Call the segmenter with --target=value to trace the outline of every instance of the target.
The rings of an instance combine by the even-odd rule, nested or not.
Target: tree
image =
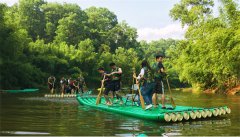
[[[109,31],[107,39],[109,41],[111,49],[112,52],[116,50],[118,47],[122,47],[127,49],[132,48],[138,47],[137,46],[138,44],[136,40],[137,38],[137,31],[136,29],[129,26],[128,25],[126,22],[121,22],[123,23],[118,24],[112,29]]]
[[[56,42],[65,42],[69,45],[77,45],[80,41],[85,39],[86,37],[86,32],[85,28],[87,16],[85,16],[85,14],[81,12],[79,12],[83,14],[72,13],[71,11],[68,16],[63,18],[59,20],[59,24],[57,28],[56,34],[57,34],[55,38]]]
[[[20,18],[20,23],[22,27],[23,28],[27,30],[28,34],[32,37],[33,41],[37,40],[38,36],[40,38],[44,38],[45,32],[44,32],[46,24],[43,11],[41,8],[41,7],[45,2],[42,0],[19,0],[19,8],[18,6]]]
[[[58,3],[45,3],[47,4],[43,4],[41,7],[43,10],[45,17],[46,22],[45,33],[46,33],[45,40],[47,42],[51,42],[53,41],[55,36],[56,36],[56,31],[59,24],[59,20],[65,17],[69,16],[70,13],[76,13],[76,14],[84,17],[85,18],[84,16],[86,16],[84,12],[82,11],[78,5],[74,4],[66,4],[66,3],[62,5]],[[83,22],[78,22],[81,23]]]
[[[117,17],[114,13],[110,11],[106,8],[101,8],[91,7],[85,10],[85,11],[88,17],[88,24],[89,32],[88,37],[93,40],[94,40],[94,45],[96,49],[97,50],[98,50],[101,44],[105,44],[109,45],[109,42],[106,40],[109,34],[107,33],[112,29],[118,24]]]
[[[211,8],[214,4],[213,0],[181,0],[180,3],[174,5],[174,6],[170,11],[170,15],[174,20],[178,20],[181,21],[182,25],[191,25],[196,24],[201,21],[208,17],[209,13],[210,15],[212,11]]]
[[[238,70],[240,67],[239,63],[240,61],[239,50],[240,46],[238,36],[239,38],[239,25],[235,25],[240,21],[239,10],[236,8],[237,4],[231,0],[227,0],[222,3],[223,7],[221,9],[220,16],[215,18],[210,15],[203,20],[198,21],[192,18],[189,14],[187,18],[191,20],[189,27],[185,36],[187,39],[180,42],[175,48],[171,48],[169,52],[173,58],[172,59],[172,65],[176,70],[179,74],[180,79],[188,82],[196,87],[200,87],[204,89],[213,88],[218,88],[223,90],[237,84],[240,76]],[[174,16],[179,19],[183,19],[182,15]],[[184,25],[186,20],[181,20]],[[201,14],[206,14],[203,10]],[[185,1],[184,0],[181,1],[181,3]]]

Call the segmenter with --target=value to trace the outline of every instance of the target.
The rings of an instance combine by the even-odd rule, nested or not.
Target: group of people
[[[159,103],[158,97],[159,93],[161,95],[161,99],[162,109],[166,109],[165,104],[164,87],[163,83],[163,79],[166,75],[163,64],[162,65],[163,57],[162,55],[157,55],[155,58],[155,63],[154,63],[151,68],[149,64],[146,60],[142,61],[141,65],[142,67],[140,72],[138,76],[135,75],[137,74],[133,74],[133,76],[136,80],[136,83],[140,85],[140,90],[146,104],[146,109],[148,109],[154,106],[155,108],[158,107]]]
[[[67,79],[63,77],[60,80],[60,90],[61,94],[65,94],[65,93],[69,94],[78,93],[83,93],[83,89],[84,85],[86,88],[86,84],[84,79],[81,75],[76,79],[72,79],[71,77]],[[48,79],[48,86],[51,94],[55,93],[54,92],[56,79],[54,76],[50,76]]]
[[[122,70],[119,66],[118,68],[115,63],[110,63],[109,66],[111,67],[111,71],[110,73],[106,72],[104,68],[102,67],[98,68],[98,72],[101,74],[102,78],[102,80],[101,81],[105,88],[104,92],[104,96],[106,101],[106,105],[112,105],[114,97],[115,95],[117,99],[117,103],[119,100],[120,104],[124,104],[123,103],[122,97],[120,92],[121,86],[121,80]],[[110,101],[110,99],[108,95],[110,91],[112,91],[112,95],[111,97],[112,101]]]
[[[140,87],[140,91],[143,97],[146,104],[146,109],[148,109],[152,107],[158,107],[159,104],[158,95],[161,94],[161,99],[162,109],[166,109],[164,101],[165,100],[164,91],[163,79],[166,75],[163,64],[162,63],[163,59],[163,55],[157,55],[155,59],[155,63],[150,67],[149,63],[145,60],[141,63],[142,67],[140,72],[138,76],[134,73],[132,77],[136,79],[136,83],[141,86]],[[104,92],[104,96],[106,101],[106,105],[112,105],[115,94],[118,102],[120,99],[120,104],[123,104],[123,102],[121,94],[120,95],[121,81],[122,70],[119,66],[118,68],[115,63],[111,63],[108,65],[112,68],[110,73],[106,72],[104,68],[100,67],[98,70],[102,77],[102,81],[101,81],[105,88]],[[108,95],[110,91],[112,91],[112,95],[110,98]],[[138,101],[138,105],[140,105],[140,101]]]
[[[146,104],[146,109],[148,109],[152,107],[158,107],[159,104],[158,95],[161,94],[161,99],[162,109],[166,109],[164,101],[165,100],[164,91],[163,79],[166,75],[163,64],[162,63],[163,59],[163,55],[157,55],[155,58],[155,62],[151,67],[149,64],[146,60],[142,61],[141,65],[142,67],[140,72],[138,76],[137,77],[135,72],[132,77],[136,79],[136,84],[140,85],[140,90],[141,94],[143,97]],[[119,67],[114,63],[110,63],[109,65],[111,69],[111,72],[106,72],[104,68],[102,67],[98,68],[98,71],[101,75],[101,82],[105,89],[104,92],[104,96],[106,101],[106,105],[112,105],[114,100],[115,95],[117,99],[117,103],[123,104],[123,102],[120,90],[121,88],[121,83],[122,69]],[[61,92],[62,94],[67,93],[72,93],[70,94],[82,92],[83,94],[83,86],[86,86],[86,84],[83,77],[81,75],[75,80],[71,78],[67,79],[66,80],[63,76],[60,81]],[[48,84],[50,91],[52,95],[54,91],[56,78],[54,76],[50,76],[48,79]],[[111,96],[109,98],[109,92],[112,92]],[[140,101],[138,101],[138,105],[140,105]]]

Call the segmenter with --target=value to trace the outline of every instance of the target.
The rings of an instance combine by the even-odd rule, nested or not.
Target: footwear
[[[150,105],[147,105],[145,109],[146,110],[147,110],[153,107],[151,103]]]
[[[162,109],[166,109],[166,107],[162,107]]]
[[[113,104],[116,104],[120,101],[118,99],[114,101],[114,99],[112,99]]]
[[[112,103],[109,102],[105,105],[112,106]]]
[[[118,104],[123,105],[123,101],[119,101],[121,102]]]

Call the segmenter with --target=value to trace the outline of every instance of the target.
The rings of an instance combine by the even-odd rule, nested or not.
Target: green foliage
[[[47,79],[50,75],[54,75],[58,80],[63,76],[69,78],[69,77],[76,78],[81,74],[84,76],[88,83],[97,83],[99,75],[97,71],[97,67],[103,67],[110,72],[109,63],[114,62],[123,69],[123,74],[122,79],[124,86],[129,86],[132,81],[133,68],[140,72],[140,64],[143,59],[148,59],[151,63],[155,60],[153,56],[159,53],[168,56],[172,54],[167,55],[166,51],[171,47],[176,47],[177,41],[171,39],[155,41],[150,43],[142,42],[137,42],[137,30],[131,27],[125,22],[118,23],[117,16],[112,12],[105,8],[99,8],[93,7],[83,10],[76,4],[68,4],[48,3],[41,0],[20,0],[18,5],[14,5],[10,7],[4,4],[0,4],[0,57],[1,79],[1,89],[34,87],[35,86],[45,85]],[[177,79],[177,74],[167,59],[166,64],[170,74],[173,78],[174,83],[181,84]],[[239,48],[234,48],[230,53],[237,54]],[[233,37],[237,39],[240,37]]]
[[[83,41],[86,36],[85,27],[86,18],[85,14],[69,13],[69,15],[68,16],[63,18],[59,20],[59,24],[56,31],[56,36],[55,38],[57,42],[65,42],[69,45],[77,45],[82,39]]]
[[[20,19],[20,24],[22,28],[26,29],[28,33],[34,41],[39,37],[39,38],[43,38],[44,37],[45,23],[44,13],[41,8],[41,7],[45,2],[42,0],[19,0],[18,15],[19,13]]]
[[[174,5],[174,6],[170,11],[170,16],[175,20],[180,20],[183,26],[184,25],[192,25],[199,22],[199,21],[203,20],[212,12],[211,7],[214,5],[213,0],[181,0],[180,3]]]
[[[219,17],[214,18],[210,16],[202,20],[198,18],[196,19],[202,21],[197,21],[191,18],[188,18],[193,22],[189,24],[189,27],[186,33],[186,40],[181,41],[178,45],[169,49],[168,51],[172,58],[171,60],[173,66],[179,74],[180,80],[185,81],[193,85],[205,89],[209,88],[222,87],[224,86],[229,88],[229,81],[234,82],[239,81],[240,77],[239,73],[240,63],[240,57],[239,30],[240,32],[239,24],[235,23],[240,21],[240,11],[236,8],[237,4],[230,0],[225,0],[222,4],[221,13]],[[176,15],[176,18],[182,19],[182,15]],[[181,20],[183,24],[187,23],[183,20]],[[206,12],[201,11],[203,15]],[[181,3],[185,1],[184,0],[181,1]],[[177,6],[173,8],[174,10]]]
[[[123,47],[127,49],[132,48],[138,47],[137,46],[138,44],[136,40],[137,36],[137,30],[135,28],[131,28],[126,22],[121,22],[123,23],[118,24],[112,29],[110,30],[108,34],[108,38],[107,38],[111,46],[111,50],[112,52],[116,50],[119,47]]]
[[[131,84],[133,71],[131,70],[134,68],[138,65],[138,61],[137,52],[133,49],[132,48],[128,49],[128,50],[121,47],[120,46],[117,50],[116,48],[115,54],[113,56],[113,62],[117,64],[117,66],[121,67],[123,72],[123,73],[122,77],[124,78],[123,81],[124,84]]]

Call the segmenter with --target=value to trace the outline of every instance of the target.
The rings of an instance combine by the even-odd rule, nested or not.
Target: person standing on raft
[[[55,84],[56,78],[54,76],[50,76],[48,79],[48,87],[50,91],[51,94],[55,93],[54,92]]]
[[[157,55],[155,58],[155,62],[152,67],[152,68],[154,71],[154,78],[155,86],[153,92],[152,101],[154,105],[155,109],[157,107],[158,103],[158,96],[156,95],[161,94],[161,97],[162,109],[166,109],[165,104],[164,87],[163,83],[163,79],[166,75],[163,64],[162,65],[163,57],[162,55]]]
[[[117,100],[118,98],[120,101],[120,105],[124,104],[123,103],[122,96],[120,94],[121,84],[121,80],[122,70],[119,66],[118,68],[115,63],[110,63],[109,65],[111,68],[112,69],[110,74],[111,78],[112,88],[113,94],[113,98],[116,93]]]
[[[99,69],[98,67],[98,71],[101,75],[101,83],[104,82],[104,88],[105,88],[104,92],[104,96],[106,101],[106,105],[112,105],[112,103],[109,98],[108,95],[110,91],[112,88],[111,77],[107,75],[110,75],[106,73],[108,72],[105,72],[104,68],[100,67]],[[105,79],[102,78],[106,77],[105,78]]]
[[[141,83],[141,89],[140,87],[141,93],[142,95],[146,104],[147,105],[145,109],[146,109],[146,110],[151,108],[152,106],[152,93],[154,86],[155,83],[154,83],[152,70],[149,64],[145,59],[143,62],[142,60],[142,68],[139,75],[138,76],[137,78],[134,73],[133,77],[136,79]]]

